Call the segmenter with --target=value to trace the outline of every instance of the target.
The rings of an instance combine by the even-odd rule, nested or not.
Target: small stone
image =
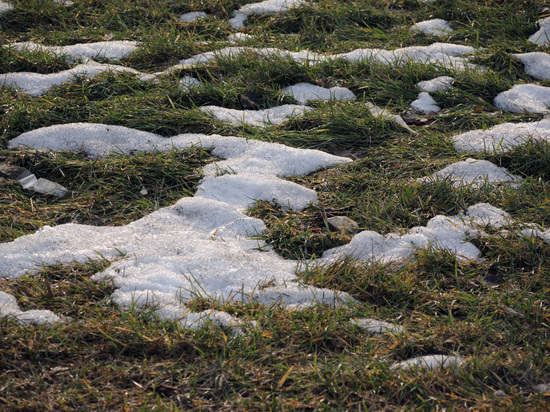
[[[148,193],[147,189],[144,187],[143,186],[140,192],[141,195],[146,196]]]
[[[27,169],[23,167],[6,164],[2,164],[1,166],[0,164],[0,173],[1,173],[7,176],[8,178],[16,180],[20,180],[32,174],[27,170]]]
[[[508,395],[502,390],[498,390],[494,392],[494,396],[499,397],[505,397]]]
[[[59,197],[63,197],[69,190],[64,187],[54,182],[52,182],[46,179],[41,178],[30,188],[34,191],[38,193],[58,196]]]
[[[29,189],[33,187],[37,182],[38,180],[34,174],[30,174],[30,175],[18,180],[24,189]]]
[[[326,219],[331,230],[341,232],[356,233],[360,230],[358,224],[353,220],[347,217],[343,216],[337,216]]]

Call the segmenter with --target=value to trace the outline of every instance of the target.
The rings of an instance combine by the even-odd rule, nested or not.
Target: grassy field
[[[240,31],[227,22],[246,0],[77,0],[67,8],[49,0],[11,0],[14,9],[0,16],[0,45],[29,40],[52,46],[112,40],[141,41],[139,49],[119,64],[147,73],[159,72],[197,54],[228,47],[227,35],[241,31],[253,36],[244,45],[333,54],[369,47],[392,49],[441,41],[478,48],[473,61],[488,68],[483,72],[412,63],[397,67],[371,62],[328,61],[318,64],[300,64],[283,57],[258,58],[253,52],[181,69],[146,83],[130,73],[104,73],[89,79],[82,76],[35,97],[0,86],[0,162],[20,166],[67,187],[71,193],[61,199],[24,190],[16,180],[0,179],[0,242],[8,242],[46,226],[74,222],[95,225],[124,225],[194,193],[201,178],[199,168],[218,159],[201,148],[90,160],[84,153],[7,150],[8,141],[25,132],[52,125],[79,122],[119,125],[167,136],[188,132],[238,136],[328,152],[354,159],[353,163],[289,179],[318,192],[319,202],[301,211],[289,211],[262,201],[247,212],[267,223],[264,239],[287,259],[310,259],[350,241],[349,233],[329,231],[325,218],[338,215],[354,219],[361,228],[385,234],[424,225],[435,215],[452,216],[481,201],[506,210],[518,224],[536,223],[550,229],[550,143],[531,142],[504,153],[458,153],[451,144],[452,135],[509,122],[531,122],[544,118],[541,114],[505,112],[494,107],[493,97],[521,82],[550,86],[550,82],[530,77],[512,54],[549,50],[526,41],[537,29],[535,21],[550,15],[548,3],[542,0],[436,0],[430,4],[415,0],[318,0],[280,14],[251,16]],[[482,251],[485,262],[464,262],[441,250],[417,250],[415,258],[400,266],[342,260],[297,274],[306,283],[350,293],[359,303],[335,308],[319,305],[299,312],[252,303],[223,303],[203,296],[187,304],[192,310],[220,309],[258,325],[240,336],[218,325],[192,331],[155,318],[154,312],[122,311],[108,300],[115,287],[109,282],[91,282],[90,277],[110,265],[108,260],[53,265],[19,279],[0,279],[0,290],[14,295],[23,310],[48,309],[68,320],[54,325],[24,326],[9,318],[0,318],[0,407],[4,410],[397,410],[548,410],[550,393],[534,389],[550,381],[550,243],[510,232],[491,231],[471,241]],[[239,96],[252,95],[263,108],[296,102],[279,90],[298,82],[347,87],[357,95],[356,102],[313,102],[314,109],[293,120],[265,128],[224,124],[198,109],[209,104],[239,109]],[[454,187],[451,182],[417,183],[416,179],[470,157],[490,161],[526,179],[521,186]],[[413,126],[418,136],[372,116],[364,103],[370,102],[402,115],[419,93],[415,83],[444,75],[455,78],[453,91],[431,93],[443,110],[437,114],[421,115]],[[43,52],[26,52],[0,47],[0,73],[29,71],[47,74],[69,69],[75,64]],[[459,368],[402,371],[391,368],[395,362],[428,354],[459,355],[467,361]],[[359,317],[391,321],[405,328],[401,334],[372,334],[348,321]],[[442,38],[410,31],[413,23],[436,18],[448,20],[455,32]],[[185,91],[176,86],[185,74],[200,80],[206,87]],[[179,14],[204,10],[210,17],[191,23],[180,22]]]

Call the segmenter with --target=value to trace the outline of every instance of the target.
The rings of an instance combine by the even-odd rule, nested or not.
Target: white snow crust
[[[506,123],[494,126],[486,130],[475,130],[457,135],[452,138],[455,149],[460,152],[468,151],[477,152],[481,152],[485,151],[492,152],[505,152],[530,140],[541,140],[550,141],[550,118],[546,118],[536,122],[526,123]]]
[[[546,113],[550,111],[550,87],[546,87],[533,84],[518,84],[520,85],[515,85],[509,90],[500,93],[495,97],[494,102],[495,106],[502,110],[518,113],[522,112],[524,110],[533,113]]]
[[[345,257],[349,257],[368,262],[377,261],[383,263],[402,263],[411,258],[416,248],[434,248],[446,250],[456,255],[459,260],[468,261],[479,261],[481,256],[480,250],[468,241],[469,237],[479,233],[479,225],[499,227],[510,221],[509,215],[502,210],[487,204],[478,204],[469,207],[466,213],[450,217],[438,215],[429,220],[425,227],[417,227],[410,229],[407,234],[390,233],[385,236],[373,231],[363,231],[353,237],[349,244],[325,251],[319,262],[325,264]]]
[[[19,50],[24,50],[44,52],[60,57],[64,57],[69,61],[73,62],[77,60],[83,60],[97,58],[106,58],[114,60],[119,60],[128,56],[138,48],[139,43],[135,41],[104,41],[102,42],[77,44],[65,46],[47,46],[32,42],[21,42],[11,43],[5,46]]]
[[[228,36],[228,37],[227,41],[233,44],[241,42],[245,42],[249,40],[255,39],[255,36],[244,33],[238,32],[240,33],[234,33]]]
[[[452,90],[453,88],[452,84],[455,80],[451,77],[447,76],[440,76],[433,79],[425,81],[421,81],[415,85],[420,88],[424,92],[432,92]]]
[[[436,355],[427,355],[406,360],[392,365],[392,369],[397,369],[406,371],[413,369],[421,369],[434,370],[445,367],[457,367],[463,364],[464,360],[458,356]]]
[[[433,175],[417,179],[418,182],[427,182],[443,180],[449,180],[453,182],[454,186],[469,186],[477,188],[487,185],[501,184],[513,187],[519,186],[523,180],[521,177],[510,174],[505,168],[501,168],[486,160],[479,160],[468,158],[467,160],[454,163],[435,173]]]
[[[293,96],[300,104],[305,105],[308,101],[321,100],[327,101],[330,100],[341,100],[346,101],[355,100],[355,94],[349,89],[342,87],[323,88],[309,83],[300,83],[284,88],[281,92],[284,94]]]
[[[191,12],[184,14],[182,14],[179,18],[180,21],[188,23],[191,23],[201,19],[207,18],[208,17],[207,13],[198,11],[199,12]]]
[[[431,19],[414,24],[411,28],[412,31],[418,31],[428,35],[442,36],[447,35],[453,32],[453,30],[448,22],[442,19]]]
[[[207,106],[201,106],[200,109],[211,114],[219,120],[228,123],[235,125],[242,125],[243,123],[258,127],[264,127],[281,123],[293,117],[301,115],[312,108],[306,106],[294,105],[289,104],[262,110],[241,110],[225,108],[211,105]]]
[[[434,112],[438,112],[442,109],[437,105],[437,102],[426,92],[421,92],[416,100],[411,103],[411,107],[419,112],[424,113]]]
[[[550,80],[550,54],[546,53],[538,52],[531,52],[533,53],[513,54],[514,56],[524,63],[525,67],[525,72],[530,75],[538,79],[546,80]]]
[[[550,16],[536,21],[539,26],[539,30],[529,37],[529,41],[533,43],[537,44],[541,46],[546,46],[550,44]]]
[[[127,72],[137,74],[144,80],[152,79],[152,77],[130,68],[117,65],[98,63],[90,60],[71,69],[51,74],[42,74],[30,72],[23,72],[0,74],[0,85],[16,88],[22,92],[34,96],[38,96],[43,94],[52,88],[69,81],[76,76],[82,76],[89,78],[101,73],[108,72]]]

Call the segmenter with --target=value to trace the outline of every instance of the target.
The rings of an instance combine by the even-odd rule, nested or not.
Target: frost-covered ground
[[[483,236],[504,236],[514,230],[529,242],[536,238],[550,244],[550,230],[543,222],[515,220],[506,209],[487,202],[464,204],[459,213],[432,215],[424,225],[410,226],[407,230],[379,232],[364,227],[343,245],[327,249],[312,261],[282,258],[261,236],[267,232],[266,222],[247,214],[247,209],[264,200],[284,212],[300,212],[319,202],[318,192],[286,178],[309,175],[321,170],[353,164],[356,160],[342,151],[337,154],[228,134],[184,133],[169,136],[95,120],[88,122],[58,122],[41,128],[39,123],[7,141],[8,150],[29,149],[51,152],[73,151],[85,153],[91,161],[115,154],[127,156],[202,147],[221,159],[202,168],[203,177],[193,197],[187,197],[123,226],[96,226],[74,223],[49,226],[0,244],[0,275],[11,280],[38,273],[46,264],[85,262],[99,256],[113,261],[106,269],[94,275],[93,280],[111,279],[116,287],[110,299],[122,310],[153,309],[160,319],[177,321],[183,327],[196,329],[212,323],[235,328],[243,324],[239,317],[220,310],[193,311],[187,304],[202,296],[222,304],[250,301],[299,311],[320,304],[337,307],[358,304],[358,300],[343,290],[305,285],[296,275],[307,266],[309,270],[351,258],[369,264],[402,266],[414,260],[420,250],[436,250],[453,255],[462,264],[481,264],[487,260],[477,239]],[[311,68],[325,64],[370,64],[400,68],[429,67],[440,74],[414,83],[414,93],[393,97],[406,103],[420,120],[406,122],[406,115],[391,107],[394,102],[374,103],[367,88],[352,89],[330,81],[322,85],[301,81],[278,85],[279,101],[267,107],[252,96],[239,96],[240,109],[208,103],[203,97],[197,111],[227,128],[254,127],[258,136],[314,114],[323,108],[338,108],[345,104],[361,105],[366,115],[387,127],[398,129],[404,139],[424,139],[430,133],[421,127],[448,106],[447,99],[463,91],[464,82],[455,80],[464,73],[475,77],[492,76],[482,61],[484,50],[475,44],[445,42],[460,27],[456,22],[433,18],[402,29],[427,37],[431,43],[396,48],[359,47],[345,52],[286,50],[277,45],[237,46],[229,44],[255,40],[253,35],[242,32],[233,33],[226,43],[201,44],[201,51],[161,69],[133,69],[124,62],[144,46],[144,41],[126,40],[84,41],[62,46],[31,41],[8,41],[1,45],[14,53],[44,54],[64,61],[70,68],[46,72],[22,70],[0,73],[0,85],[19,98],[46,98],[58,88],[108,73],[132,74],[146,87],[176,76],[180,93],[206,93],[217,85],[206,77],[209,65],[253,55],[256,60],[285,59],[297,66]],[[534,141],[550,142],[550,56],[547,49],[549,34],[548,18],[541,18],[538,31],[527,38],[538,50],[512,55],[534,81],[515,85],[492,96],[494,107],[504,113],[529,113],[546,117],[526,122],[508,122],[451,134],[450,145],[457,153],[497,155]],[[448,183],[461,190],[518,190],[526,179],[488,160],[470,157],[461,161],[442,163],[442,167],[409,182],[413,185]],[[271,0],[242,6],[225,23],[233,30],[246,29],[252,17],[286,13],[295,8],[318,6],[303,0]],[[21,310],[14,296],[0,290],[0,314],[27,323],[58,323],[68,320],[50,310]],[[393,369],[456,367],[466,364],[462,356],[436,354],[395,363]],[[406,329],[394,323],[364,318],[351,323],[374,333],[407,334]],[[178,15],[182,25],[198,25],[213,18],[206,9]],[[181,70],[197,70],[203,77],[179,76]],[[11,13],[12,5],[0,1],[0,13]],[[70,1],[56,7],[72,7]],[[286,103],[285,98],[294,100],[299,104]]]

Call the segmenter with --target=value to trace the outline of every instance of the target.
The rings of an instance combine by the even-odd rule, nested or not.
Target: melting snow
[[[48,310],[35,310],[23,311],[20,309],[14,296],[1,291],[0,292],[0,316],[2,317],[15,318],[19,323],[28,324],[33,324],[56,323],[60,322],[61,318]]]
[[[308,101],[321,100],[343,100],[347,101],[351,100],[355,100],[355,94],[349,89],[341,87],[325,88],[307,83],[299,83],[285,88],[281,91],[284,94],[293,96],[296,100],[302,104],[306,104]]]
[[[550,17],[546,17],[546,18],[538,20],[537,23],[540,28],[537,32],[530,36],[528,40],[533,43],[543,46],[550,44]]]
[[[43,74],[27,72],[0,74],[0,85],[17,88],[22,92],[34,96],[38,96],[43,94],[52,88],[60,85],[68,81],[77,76],[83,76],[90,78],[98,74],[106,72],[127,72],[141,75],[142,80],[147,80],[152,78],[152,76],[144,75],[140,72],[130,68],[117,65],[107,64],[103,64],[92,61],[87,61],[86,63],[80,64],[71,69],[51,74]]]
[[[549,111],[550,101],[550,87],[546,87],[533,84],[520,84],[514,86],[510,89],[497,95],[494,100],[495,106],[502,110],[519,113],[525,110],[532,113],[545,113]]]
[[[406,332],[403,327],[387,322],[371,319],[351,319],[350,323],[366,330],[372,333],[380,334],[385,333],[395,333],[397,334]]]
[[[458,356],[434,355],[428,355],[409,359],[405,361],[397,363],[392,366],[392,369],[408,370],[415,369],[422,369],[433,370],[445,367],[459,366],[463,364],[464,360]]]
[[[0,15],[6,12],[13,10],[14,7],[10,4],[5,2],[0,1]]]
[[[524,63],[525,67],[525,72],[530,75],[538,79],[546,80],[550,80],[550,54],[546,53],[538,52],[531,52],[533,53],[513,54],[514,56]]]
[[[487,184],[501,184],[513,187],[519,186],[523,179],[520,177],[510,174],[505,168],[501,168],[486,160],[479,160],[468,158],[467,160],[455,163],[446,167],[430,176],[417,179],[418,182],[426,182],[442,180],[449,180],[453,182],[454,186],[461,186],[465,185],[477,188]]]
[[[408,234],[391,233],[384,236],[374,231],[364,231],[354,236],[349,244],[331,249],[324,252],[320,263],[329,263],[340,258],[349,257],[367,262],[372,261],[379,261],[383,263],[401,263],[412,257],[416,248],[427,248],[432,247],[449,251],[457,256],[461,260],[480,260],[481,253],[477,247],[467,241],[468,237],[479,233],[479,225],[501,226],[510,220],[508,214],[502,210],[487,204],[478,204],[469,207],[467,212],[451,217],[439,215],[429,220],[425,227],[417,227],[410,229]]]
[[[418,96],[417,100],[413,101],[410,106],[414,109],[420,112],[425,113],[434,112],[438,112],[442,109],[437,105],[437,102],[426,92],[421,92]]]
[[[201,19],[207,18],[209,16],[204,12],[191,12],[184,14],[179,17],[179,20],[183,22],[191,23]]]
[[[179,81],[180,85],[180,88],[185,91],[189,91],[193,88],[200,88],[204,85],[198,80],[190,76],[186,75]]]
[[[17,50],[24,50],[46,52],[59,57],[64,56],[71,61],[82,60],[96,58],[106,58],[115,60],[119,60],[128,56],[136,50],[139,44],[137,41],[104,41],[102,42],[79,44],[64,46],[46,46],[32,42],[27,42],[11,43],[4,47],[13,48]]]
[[[229,20],[229,24],[236,28],[243,28],[245,22],[251,14],[273,14],[286,11],[291,8],[299,6],[307,2],[304,0],[267,0],[262,2],[248,4],[243,6],[234,13],[234,17]]]
[[[455,80],[451,77],[447,76],[442,76],[429,80],[420,82],[415,85],[425,92],[432,92],[452,90],[453,89],[452,84]]]
[[[424,21],[414,24],[411,28],[412,31],[419,31],[427,35],[432,35],[441,36],[450,34],[453,30],[448,22],[442,19],[433,19],[431,20]]]
[[[299,116],[312,109],[310,107],[297,105],[284,105],[263,110],[244,110],[230,109],[217,106],[201,106],[200,109],[211,114],[219,120],[225,122],[235,125],[242,125],[243,123],[259,127],[264,127],[275,124],[281,123],[294,116]]]
[[[452,139],[456,150],[460,152],[468,151],[479,152],[485,151],[492,152],[502,152],[507,151],[530,140],[545,140],[550,142],[550,118],[545,118],[538,122],[526,123],[506,123],[494,126],[487,130],[475,130],[454,136]]]

